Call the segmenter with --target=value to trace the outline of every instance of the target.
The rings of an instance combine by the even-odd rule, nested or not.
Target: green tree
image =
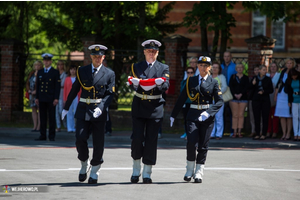
[[[196,32],[200,27],[201,37],[201,50],[204,55],[208,55],[215,59],[219,44],[219,39],[221,36],[220,47],[220,58],[227,49],[227,43],[231,36],[230,32],[230,28],[235,26],[236,21],[231,13],[227,13],[227,9],[232,9],[235,2],[210,2],[202,1],[199,3],[195,3],[193,7],[192,11],[187,12],[184,18],[184,26],[188,27],[190,32]],[[214,36],[212,44],[212,49],[210,53],[208,43],[208,36],[207,36],[210,31],[214,31]]]

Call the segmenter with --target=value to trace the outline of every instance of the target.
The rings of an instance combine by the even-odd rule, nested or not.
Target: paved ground
[[[300,163],[299,157],[300,142],[273,140],[255,141],[249,138],[230,138],[226,137],[219,141],[215,140],[211,141],[202,184],[186,183],[182,180],[185,172],[185,140],[179,139],[180,135],[163,134],[163,138],[159,140],[158,158],[157,163],[153,168],[152,178],[154,183],[150,185],[130,183],[131,169],[132,162],[130,156],[130,131],[114,132],[112,137],[106,137],[106,146],[104,154],[104,162],[101,169],[98,184],[94,185],[78,182],[77,178],[80,165],[76,158],[77,154],[74,143],[74,134],[63,132],[57,133],[56,142],[44,141],[33,141],[39,134],[30,132],[28,128],[0,128],[0,186],[5,189],[0,192],[0,199],[108,199],[194,199],[198,198],[207,199],[223,199],[238,200],[243,199],[290,200],[299,199]],[[11,190],[16,188],[33,189],[37,188],[45,192],[12,192]]]

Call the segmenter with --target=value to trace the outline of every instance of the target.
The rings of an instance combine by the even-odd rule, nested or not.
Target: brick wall
[[[23,52],[24,43],[14,39],[10,39],[0,42],[1,56],[1,81],[0,100],[0,104],[1,108],[0,113],[0,121],[11,121],[13,117],[12,112],[22,109],[23,105],[21,102],[23,101],[22,96],[23,98],[22,92],[20,93],[22,90],[20,82],[22,77],[20,75],[22,70],[20,66],[21,56]]]
[[[246,12],[242,5],[242,2],[237,2],[232,10],[228,10],[228,13],[231,13],[236,20],[236,27],[231,27],[231,35],[232,43],[228,42],[228,47],[230,47],[231,51],[236,52],[240,51],[242,52],[246,52],[248,48],[247,44],[244,40],[253,36],[251,31],[252,25],[252,12]],[[273,56],[284,57],[300,57],[300,56],[296,53],[300,51],[300,25],[299,21],[295,22],[290,22],[286,23],[285,38],[285,53],[278,52]],[[172,10],[168,13],[166,21],[171,23],[175,22],[182,23],[187,11],[192,11],[193,6],[195,3],[199,3],[199,1],[176,1],[175,5],[174,5]],[[184,27],[180,27],[174,34],[179,34],[188,38],[192,40],[189,46],[189,51],[201,51],[201,37],[200,30],[194,33],[189,33],[188,28]],[[213,32],[208,32],[208,45],[212,47],[212,43],[214,34]],[[271,25],[267,20],[266,32],[266,36],[271,37]],[[159,7],[161,8],[172,1],[163,1],[159,3]]]

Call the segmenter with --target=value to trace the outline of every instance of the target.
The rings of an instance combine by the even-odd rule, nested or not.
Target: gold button
[[[43,86],[40,87],[43,88]]]
[[[43,90],[40,91],[43,92]]]
[[[204,100],[201,101],[204,102]]]
[[[98,91],[95,92],[98,93]]]
[[[48,80],[51,81],[51,79]]]
[[[47,92],[47,90],[44,91]]]
[[[86,85],[85,82],[84,85]]]
[[[206,92],[209,93],[209,91]]]
[[[41,83],[44,84],[44,82]]]
[[[48,82],[45,83],[48,84]]]
[[[100,87],[103,88],[103,86]]]

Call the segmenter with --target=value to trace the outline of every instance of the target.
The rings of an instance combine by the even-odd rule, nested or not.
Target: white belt
[[[78,101],[83,102],[88,104],[93,103],[99,103],[103,100],[100,98],[101,99],[96,99],[84,98],[80,98],[80,100]]]
[[[142,99],[143,100],[154,99],[158,99],[162,98],[162,95],[155,95],[141,94],[137,93],[134,95]]]
[[[207,108],[211,107],[211,104],[207,104],[203,105],[202,104],[198,105],[194,104],[191,104],[190,107],[191,108],[200,110],[205,109],[209,109]]]

